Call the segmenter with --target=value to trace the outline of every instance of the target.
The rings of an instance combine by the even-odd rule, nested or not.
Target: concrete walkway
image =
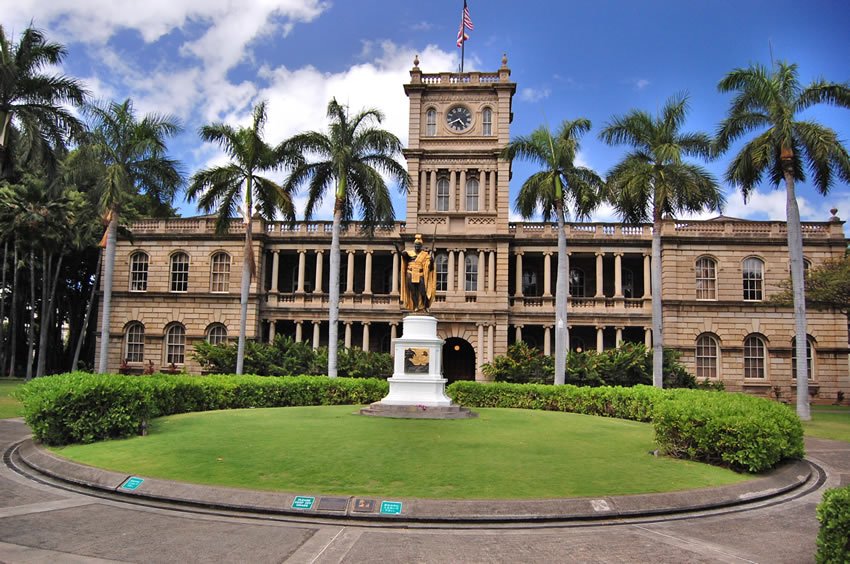
[[[772,491],[772,496],[751,504],[667,515],[622,518],[626,506],[647,506],[648,496],[604,499],[612,514],[600,516],[590,500],[572,500],[581,511],[566,511],[555,504],[548,508],[552,521],[541,523],[529,518],[507,523],[484,523],[472,518],[482,510],[463,515],[463,524],[433,518],[439,504],[420,514],[414,504],[404,506],[402,516],[361,520],[343,519],[340,512],[321,515],[289,511],[292,499],[269,502],[269,495],[240,492],[240,498],[225,490],[203,488],[210,499],[229,500],[245,507],[258,506],[264,513],[173,505],[164,501],[145,506],[126,502],[129,496],[72,487],[19,474],[8,465],[20,463],[20,448],[0,469],[0,561],[5,562],[343,562],[806,562],[813,561],[817,528],[815,509],[824,489],[850,483],[850,443],[807,439],[808,458],[826,472],[816,485],[812,478],[800,488],[777,496],[777,481],[797,481],[797,472],[772,477],[748,493]],[[0,446],[4,452],[29,435],[22,421],[0,419]],[[153,487],[163,498],[197,495],[195,488],[163,482]],[[680,504],[705,505],[706,490],[696,495],[666,494],[677,496]],[[354,499],[347,499],[346,512],[352,513]],[[112,479],[126,483],[126,476],[116,475]],[[589,507],[593,515],[579,515]],[[273,513],[261,504],[276,506]]]

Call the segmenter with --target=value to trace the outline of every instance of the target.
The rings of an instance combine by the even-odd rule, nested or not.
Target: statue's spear
[[[430,251],[432,256],[434,255],[436,240],[437,224],[435,221],[434,228],[434,232],[432,238],[432,244],[431,251]]]

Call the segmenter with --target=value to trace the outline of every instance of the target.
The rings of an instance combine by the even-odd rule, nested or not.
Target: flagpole
[[[462,13],[461,34],[462,43],[461,46],[462,52],[460,73],[464,73],[465,44],[465,31],[466,31],[464,15],[467,8],[467,4],[466,0],[464,0],[464,4]]]

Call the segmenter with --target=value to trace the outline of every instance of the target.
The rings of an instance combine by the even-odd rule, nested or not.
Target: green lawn
[[[20,402],[10,396],[12,391],[21,385],[22,380],[14,380],[4,379],[0,381],[0,419],[19,417],[22,415],[22,408]]]
[[[153,421],[149,436],[55,449],[59,454],[83,463],[137,475],[197,483],[270,490],[332,494],[464,499],[487,498],[543,498],[614,495],[678,490],[741,482],[749,477],[713,466],[649,455],[654,448],[652,426],[635,422],[544,411],[477,409],[481,417],[467,420],[402,420],[356,416],[352,406],[238,410],[177,415]]]
[[[812,420],[803,423],[804,429],[806,436],[850,442],[850,407],[844,406],[833,406],[817,405],[811,407]]]

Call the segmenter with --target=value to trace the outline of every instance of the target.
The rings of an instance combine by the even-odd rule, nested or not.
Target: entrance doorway
[[[447,379],[449,384],[455,381],[464,380],[475,381],[475,353],[473,348],[466,340],[459,338],[454,337],[446,339],[443,349],[443,376]]]

